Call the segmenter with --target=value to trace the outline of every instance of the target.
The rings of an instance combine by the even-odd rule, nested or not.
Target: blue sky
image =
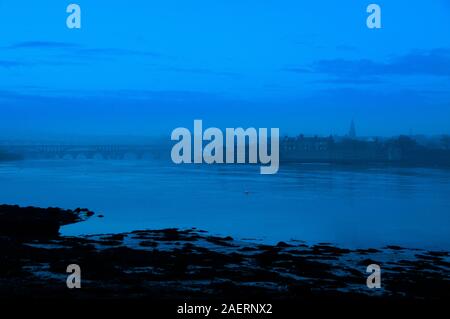
[[[66,27],[66,6],[72,2],[47,0],[35,1],[0,1],[0,132],[7,137],[50,135],[169,135],[173,127],[191,125],[195,118],[203,119],[206,126],[233,127],[239,126],[278,127],[286,134],[345,134],[352,118],[356,120],[358,132],[363,135],[391,135],[411,132],[429,134],[450,133],[450,2],[443,0],[421,1],[376,1],[382,8],[382,30],[371,30],[366,27],[368,1],[256,1],[250,0],[166,1],[71,1],[80,5],[82,10],[82,29],[73,31]]]

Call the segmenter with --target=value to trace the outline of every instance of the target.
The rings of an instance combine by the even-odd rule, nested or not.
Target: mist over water
[[[383,167],[357,167],[313,164],[281,165],[278,175],[259,175],[259,166],[225,165],[173,165],[167,161],[109,160],[30,160],[0,164],[0,202],[24,206],[29,205],[45,207],[52,206],[67,208],[86,207],[106,217],[102,218],[94,217],[86,222],[64,227],[61,232],[65,235],[111,233],[145,229],[197,227],[219,235],[230,235],[238,239],[254,239],[270,243],[291,239],[304,240],[309,243],[329,242],[350,247],[379,247],[393,244],[419,248],[450,249],[450,237],[448,230],[450,226],[450,171],[430,168]]]

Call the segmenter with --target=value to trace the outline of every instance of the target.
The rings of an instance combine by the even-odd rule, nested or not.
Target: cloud
[[[88,64],[93,61],[109,61],[123,58],[136,57],[144,59],[149,58],[161,58],[163,57],[170,58],[159,53],[151,51],[122,48],[102,47],[91,47],[79,44],[67,42],[41,41],[26,41],[12,44],[1,48],[8,53],[22,52],[27,53],[20,59],[26,59],[20,62],[11,60],[0,61],[0,68],[9,68],[26,66],[30,67],[41,66],[48,66],[77,65]],[[206,68],[186,67],[169,67],[161,68],[164,71],[197,75],[204,76],[218,76],[234,78],[241,77],[236,73],[210,69]],[[33,51],[31,55],[28,51]]]
[[[66,49],[78,47],[78,45],[77,44],[62,42],[40,41],[28,41],[24,42],[21,42],[13,44],[4,48],[8,49]]]
[[[163,55],[153,52],[119,48],[95,48],[86,46],[79,44],[67,42],[41,41],[25,41],[11,44],[11,45],[0,47],[0,53],[2,53],[4,58],[0,62],[0,68],[13,68],[24,67],[73,65],[78,66],[84,64],[89,63],[93,60],[117,59],[125,57],[135,56],[145,58],[157,58]],[[16,57],[20,54],[20,60]]]
[[[25,67],[50,66],[78,66],[83,64],[79,62],[67,61],[62,61],[40,60],[26,61],[24,60],[20,61],[16,60],[0,60],[0,68],[10,69],[15,68]]]
[[[342,59],[337,59],[319,60],[306,67],[293,67],[284,69],[287,71],[299,73],[325,74],[341,78],[360,78],[378,76],[388,76],[392,75],[407,76],[441,76],[450,77],[450,49],[436,49],[428,51],[416,51],[405,55],[394,57],[385,62],[379,62],[367,59],[352,60]]]
[[[119,99],[132,100],[160,101],[171,102],[176,102],[189,101],[193,102],[198,101],[214,101],[222,99],[223,95],[221,94],[203,91],[172,90],[137,90],[123,89],[121,90],[113,90],[97,92],[94,92],[94,96],[105,98],[112,98],[115,100]]]
[[[68,54],[72,57],[77,57],[81,58],[99,56],[97,57],[108,56],[131,56],[154,57],[159,57],[162,55],[156,52],[117,48],[93,48],[74,43],[66,42],[40,41],[26,41],[24,42],[19,42],[2,48],[8,50],[51,50],[62,51],[66,54]]]
[[[136,56],[159,57],[162,55],[160,54],[155,52],[134,50],[115,48],[84,48],[76,51],[80,54],[89,55],[95,55],[106,56],[104,55],[113,56]]]
[[[12,68],[21,67],[27,65],[26,63],[17,61],[5,60],[0,60],[0,68]]]
[[[375,77],[372,78],[356,79],[342,78],[338,78],[328,79],[313,81],[313,83],[332,84],[338,84],[349,85],[347,84],[356,85],[369,85],[385,83],[380,79]]]
[[[336,48],[338,51],[355,52],[358,51],[357,47],[351,45],[341,44],[342,45],[337,45]]]
[[[0,89],[0,100],[4,99],[15,100],[39,100],[62,99],[69,99],[73,100],[77,99],[108,100],[124,100],[128,101],[132,100],[155,101],[175,102],[186,101],[213,101],[223,99],[223,95],[219,94],[202,91],[165,90],[132,90],[128,89],[106,90],[79,90],[57,89],[53,89],[49,87],[29,86],[22,87],[8,90],[6,89]]]
[[[217,71],[209,69],[203,68],[192,68],[174,67],[170,67],[165,69],[166,70],[172,72],[181,73],[185,73],[197,75],[213,75],[229,77],[236,78],[241,76],[238,73],[222,71]]]

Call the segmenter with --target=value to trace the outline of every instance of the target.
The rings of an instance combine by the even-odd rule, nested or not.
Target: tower
[[[350,126],[349,132],[348,135],[349,138],[354,139],[356,138],[356,130],[354,120],[352,119]]]

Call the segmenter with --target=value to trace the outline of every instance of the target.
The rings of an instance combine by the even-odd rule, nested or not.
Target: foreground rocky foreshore
[[[41,233],[30,236],[14,235],[10,228],[6,233],[3,226],[0,230],[0,299],[11,298],[62,299],[66,298],[89,299],[143,299],[148,298],[164,300],[219,300],[235,298],[263,298],[273,300],[306,300],[310,298],[330,297],[348,299],[429,300],[448,300],[450,296],[450,252],[415,250],[392,246],[381,249],[352,250],[340,248],[326,243],[311,246],[301,241],[280,242],[276,245],[265,245],[250,241],[237,241],[229,237],[218,237],[197,229],[179,229],[145,230],[119,234],[72,237],[59,236],[53,231],[46,236]],[[44,210],[0,205],[0,222],[11,221],[11,212],[40,221],[52,217],[60,224],[85,220],[91,212],[79,209],[72,211],[54,209]],[[366,267],[370,264],[379,264],[382,270],[382,289],[369,289],[366,285]],[[67,266],[71,264],[78,264],[82,270],[82,289],[67,289]],[[39,218],[29,216],[40,213]]]

